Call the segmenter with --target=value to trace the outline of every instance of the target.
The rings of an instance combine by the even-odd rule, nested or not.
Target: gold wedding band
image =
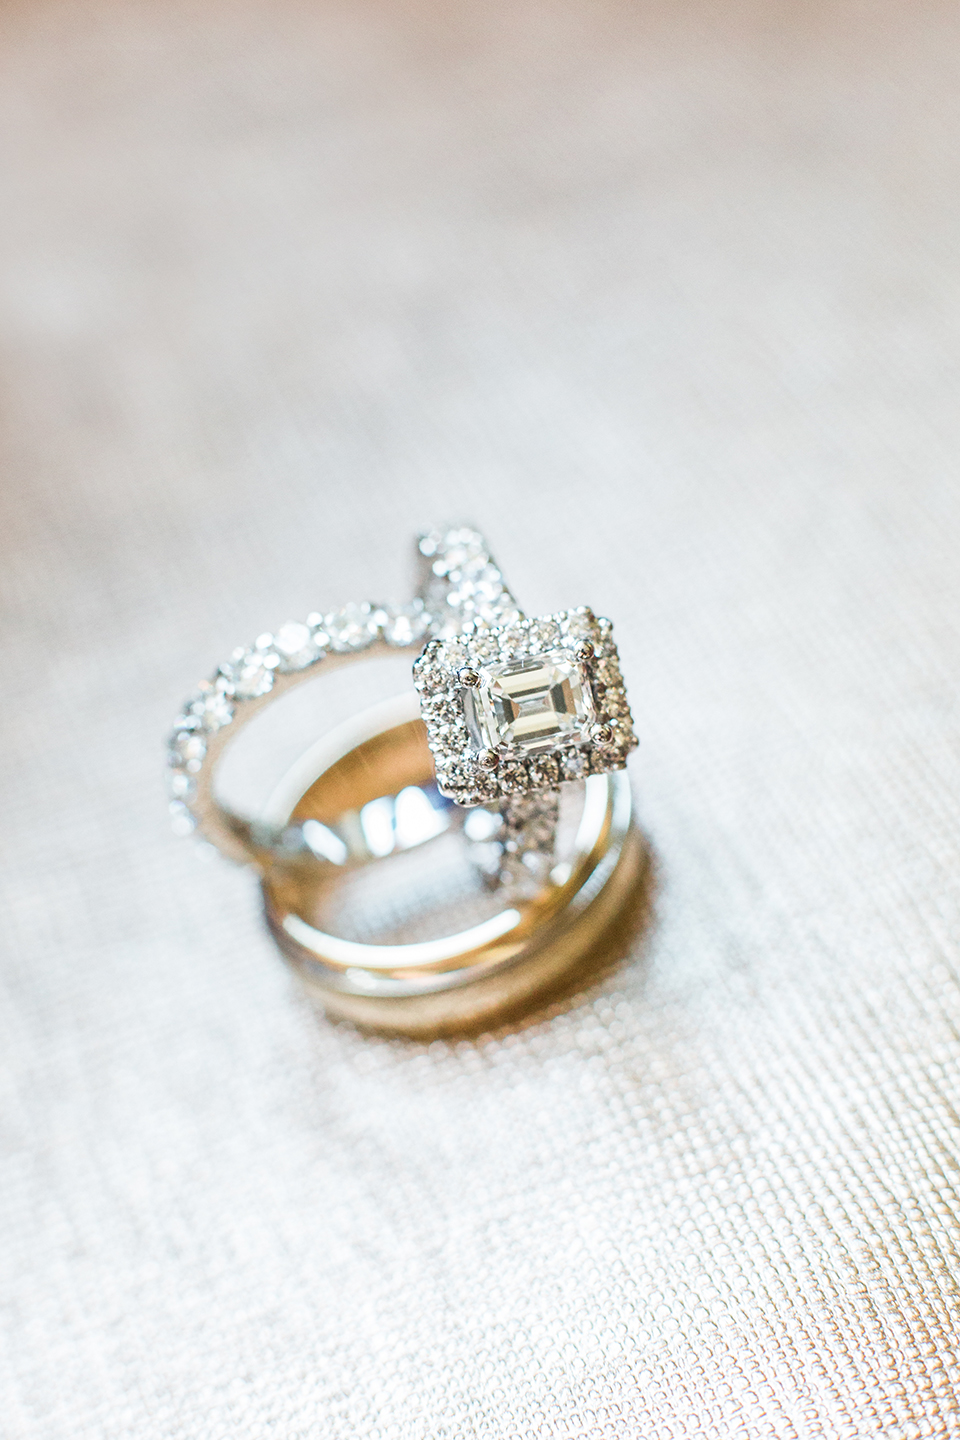
[[[371,861],[360,853],[346,866],[274,865],[261,880],[267,922],[282,952],[331,1016],[380,1030],[423,1036],[488,1025],[567,980],[588,957],[595,957],[635,893],[646,861],[646,851],[633,824],[631,793],[625,773],[619,771],[588,778],[569,844],[531,895],[493,894],[490,913],[478,922],[432,938],[396,943],[361,940],[337,933],[327,918],[347,877]],[[357,721],[358,744],[345,743],[343,755],[327,764],[298,797],[287,818],[301,827],[312,822],[334,833],[349,834],[356,816],[374,801],[431,783],[432,765],[422,721],[410,720],[365,736],[362,717]],[[376,859],[379,886],[390,860]],[[429,840],[417,862],[429,869]]]

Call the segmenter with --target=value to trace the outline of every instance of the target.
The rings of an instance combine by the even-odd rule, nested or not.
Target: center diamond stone
[[[463,689],[465,717],[472,741],[480,749],[505,750],[521,755],[551,750],[587,733],[595,718],[593,699],[579,662],[569,650],[557,649],[541,654],[521,657],[512,661],[478,667],[480,686]]]

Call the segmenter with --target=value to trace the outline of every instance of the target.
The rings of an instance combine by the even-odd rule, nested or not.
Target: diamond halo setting
[[[610,623],[585,607],[531,619],[513,618],[501,628],[474,622],[456,636],[431,640],[413,669],[440,791],[463,806],[485,804],[507,797],[556,787],[560,782],[622,769],[636,742]]]

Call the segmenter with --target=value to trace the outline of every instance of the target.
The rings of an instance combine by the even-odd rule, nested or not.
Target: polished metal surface
[[[594,971],[610,931],[619,943],[625,911],[636,907],[650,855],[636,831],[629,780],[622,771],[593,776],[565,791],[563,806],[529,795],[530,823],[514,831],[505,815],[461,811],[459,825],[432,829],[410,866],[407,851],[399,878],[404,916],[397,925],[394,845],[373,855],[363,817],[398,795],[417,791],[430,776],[431,759],[421,721],[392,725],[370,736],[362,715],[354,727],[362,739],[321,771],[282,819],[293,820],[302,835],[319,825],[344,846],[342,860],[267,869],[262,881],[266,918],[279,946],[331,1015],[383,1030],[426,1038],[488,1028],[535,995],[545,999],[547,988],[591,958]],[[492,835],[506,828],[523,869],[532,861],[531,884],[519,886],[510,870],[486,877],[472,859],[471,825],[484,817]],[[526,831],[546,825],[550,834],[547,851],[526,853]],[[432,925],[434,933],[411,938],[403,932],[412,908],[418,910],[418,930]],[[361,885],[352,905],[343,903],[343,891],[357,883]],[[342,933],[344,914],[353,928],[359,923],[364,935]],[[447,871],[447,885],[436,886],[438,865]],[[438,857],[438,840],[450,853],[446,863]],[[478,892],[486,894],[485,913],[478,913]],[[430,915],[436,899],[442,920]]]
[[[0,902],[4,1175],[0,1187],[0,1429],[7,1440],[855,1440],[957,1435],[960,1043],[960,485],[960,285],[960,13],[945,0],[814,3],[427,5],[15,0],[4,8],[0,69],[0,521],[3,670]],[[629,768],[657,869],[653,919],[619,969],[581,995],[474,1042],[374,1040],[316,1018],[274,952],[249,873],[195,856],[167,832],[156,751],[184,683],[237,643],[327,598],[405,594],[402,544],[413,523],[474,516],[533,614],[584,598],[614,617],[641,745]]]

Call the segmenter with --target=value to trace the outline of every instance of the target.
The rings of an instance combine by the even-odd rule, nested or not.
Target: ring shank
[[[192,808],[200,834],[229,858],[243,864],[252,862],[265,874],[278,865],[287,866],[295,852],[308,862],[312,853],[288,822],[279,818],[290,782],[281,782],[282,789],[275,790],[259,815],[254,818],[242,816],[222,804],[217,796],[214,785],[218,764],[228,744],[234,741],[239,730],[219,730],[208,740],[204,766],[197,776],[195,797]],[[421,645],[395,646],[375,639],[362,651],[327,655],[322,662],[322,674],[329,675],[348,664],[418,654]],[[275,702],[306,679],[315,680],[320,672],[319,667],[313,671],[277,675],[270,692],[246,702],[242,718],[245,727],[269,703]],[[307,752],[304,761],[310,767],[313,755],[343,753],[345,735],[353,731],[350,725],[338,726]],[[402,697],[410,714],[416,695],[411,691],[411,702]]]
[[[481,923],[440,939],[404,944],[371,944],[341,937],[317,924],[315,914],[324,895],[315,875],[295,867],[266,874],[261,883],[267,923],[281,951],[330,1013],[369,1026],[417,1033],[474,1023],[549,986],[597,946],[635,888],[646,857],[633,823],[629,782],[621,771],[586,781],[583,809],[570,855],[554,867],[546,883],[531,900],[507,897],[498,912]],[[335,824],[343,810],[354,810],[386,787],[418,782],[429,766],[429,754],[417,722],[408,722],[363,739],[310,782],[291,812],[294,820],[316,819]]]
[[[311,854],[294,827],[277,825],[268,814],[253,818],[237,813],[218,799],[215,789],[216,772],[224,752],[261,710],[302,684],[355,662],[407,655],[415,661],[429,638],[456,635],[474,620],[497,624],[519,618],[522,614],[482,535],[471,527],[459,526],[420,535],[417,544],[417,592],[410,605],[351,604],[326,616],[310,615],[304,623],[290,622],[273,635],[263,634],[252,647],[238,649],[186,703],[176,720],[168,748],[172,819],[178,834],[196,833],[232,860],[268,872],[278,863],[286,865],[294,851],[308,864]]]

